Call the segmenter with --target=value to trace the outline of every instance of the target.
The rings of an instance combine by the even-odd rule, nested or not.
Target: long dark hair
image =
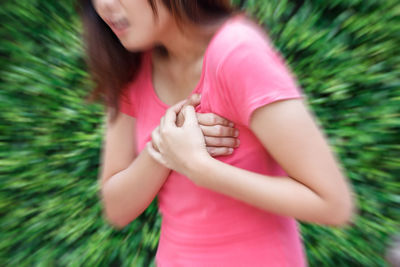
[[[136,77],[141,64],[141,52],[132,52],[125,49],[112,31],[96,12],[92,4],[92,0],[78,0],[76,9],[82,19],[83,27],[83,37],[85,45],[86,55],[85,59],[87,63],[91,77],[95,84],[93,91],[92,91],[85,100],[90,102],[99,100],[103,103],[105,108],[111,107],[111,121],[115,120],[119,106],[119,97],[124,94],[128,84]],[[240,8],[233,6],[229,0],[162,0],[162,2],[167,8],[177,22],[178,26],[187,23],[198,26],[207,26],[218,23],[228,17],[241,12]],[[157,18],[157,8],[155,0],[147,0]]]

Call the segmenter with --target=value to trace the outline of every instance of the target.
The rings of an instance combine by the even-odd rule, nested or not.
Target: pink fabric
[[[158,195],[159,210],[162,216],[161,234],[155,261],[158,267],[181,266],[272,266],[287,267],[308,266],[297,221],[292,218],[278,215],[257,208],[225,195],[197,186],[186,177],[176,172],[172,171]],[[302,93],[290,71],[261,28],[240,15],[225,22],[211,40],[204,57],[201,79],[192,93],[202,93],[201,103],[195,110],[204,113],[213,112],[234,121],[239,129],[241,145],[232,155],[216,157],[220,161],[251,171],[272,176],[283,176],[287,175],[249,129],[249,122],[252,112],[259,107],[275,101],[293,98],[303,98]],[[128,86],[128,96],[121,98],[121,111],[137,118],[137,152],[141,151],[150,139],[152,130],[157,126],[168,106],[158,98],[152,86],[150,49],[143,54],[143,64],[137,79]]]

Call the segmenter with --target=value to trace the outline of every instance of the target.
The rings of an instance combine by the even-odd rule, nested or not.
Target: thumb
[[[186,106],[185,106],[183,110],[184,119],[185,119],[183,126],[184,127],[196,125],[198,125],[198,122],[194,107],[190,105]]]
[[[176,126],[176,122],[178,114],[187,101],[185,100],[183,100],[181,101],[167,109],[167,110],[165,114],[165,118],[164,123],[165,121],[166,125],[172,125]]]
[[[183,100],[179,102],[169,108],[171,110],[176,114],[186,105],[187,100]]]

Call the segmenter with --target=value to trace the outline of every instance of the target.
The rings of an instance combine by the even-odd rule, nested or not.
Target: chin
[[[125,49],[131,52],[139,52],[147,50],[155,46],[154,45],[152,42],[146,42],[134,40],[120,40],[121,44],[123,45]]]

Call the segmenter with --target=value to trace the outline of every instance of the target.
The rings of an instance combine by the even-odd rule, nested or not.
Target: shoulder
[[[251,19],[243,15],[239,15],[238,17],[232,18],[222,28],[215,37],[209,51],[209,56],[215,65],[218,66],[222,64],[228,58],[238,59],[249,55],[249,54],[275,54],[276,50],[273,45],[268,35],[267,30]]]

